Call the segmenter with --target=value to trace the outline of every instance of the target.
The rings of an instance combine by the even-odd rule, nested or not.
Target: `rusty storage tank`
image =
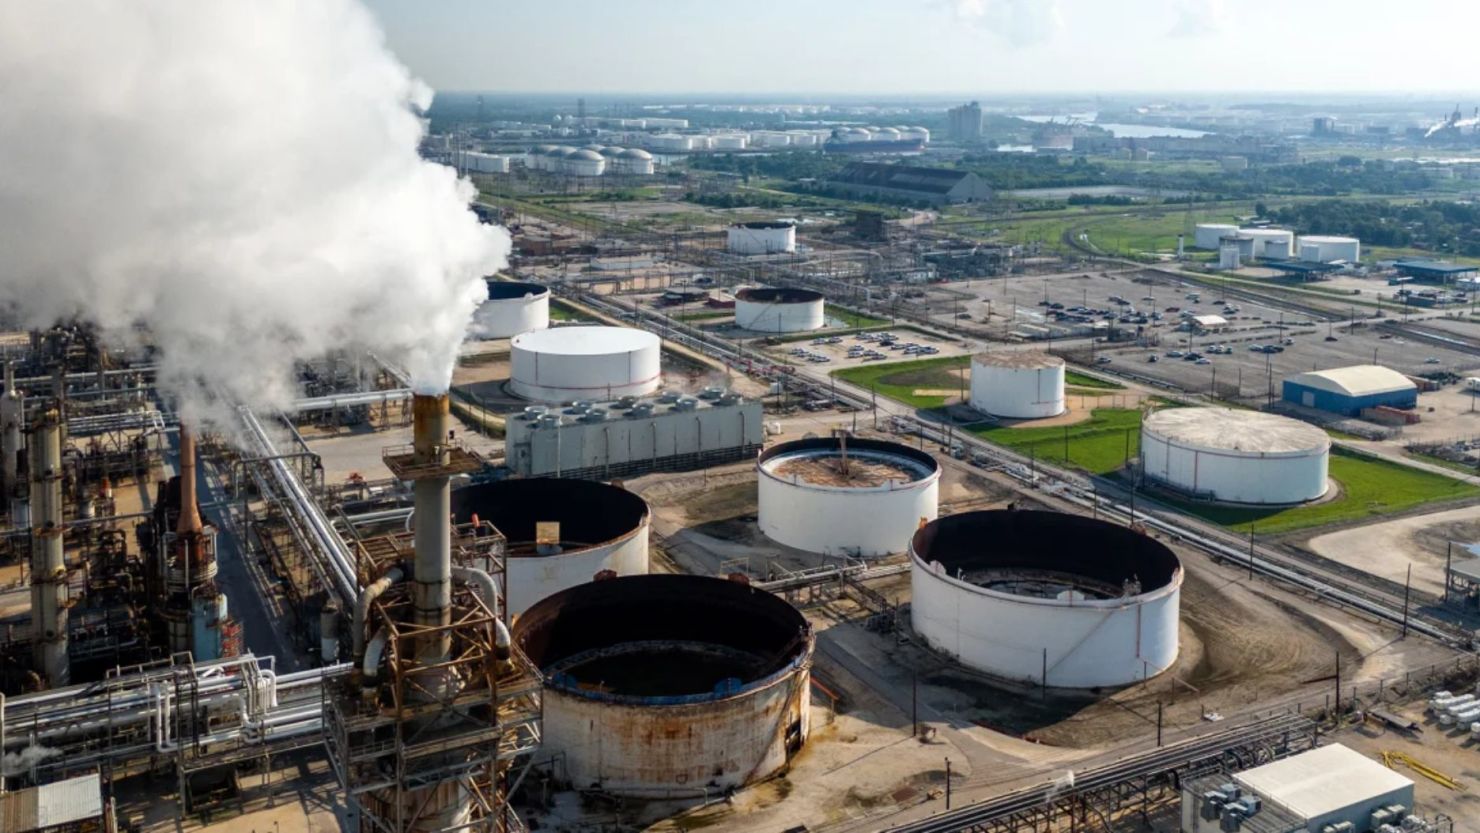
[[[640,496],[621,488],[599,482],[550,478],[528,478],[493,482],[457,489],[451,498],[455,523],[467,523],[477,514],[479,520],[492,523],[506,538],[508,586],[505,593],[510,614],[518,614],[550,594],[591,581],[597,573],[608,570],[620,575],[640,575],[648,572],[650,508]]]
[[[542,754],[565,762],[567,777],[576,789],[597,788],[617,795],[650,798],[686,798],[713,795],[777,774],[801,747],[808,733],[813,632],[804,617],[786,601],[742,582],[690,575],[660,574],[602,579],[560,592],[531,607],[515,621],[514,640],[541,671],[545,680]]]

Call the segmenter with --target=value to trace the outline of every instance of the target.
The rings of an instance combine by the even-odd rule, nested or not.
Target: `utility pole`
[[[951,771],[951,763],[948,757],[945,760],[946,775],[945,792],[945,809],[949,810],[951,808],[952,788],[951,780],[952,776]]]
[[[1163,706],[1162,702],[1158,701],[1157,706],[1157,739],[1156,744],[1159,749],[1162,745],[1163,717]]]
[[[918,679],[917,674],[912,674],[912,698],[911,702],[912,724],[912,737],[918,737]]]

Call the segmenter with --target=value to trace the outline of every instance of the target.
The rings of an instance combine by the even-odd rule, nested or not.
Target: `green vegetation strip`
[[[550,320],[563,322],[570,321],[577,321],[588,320],[574,309],[560,301],[556,300],[552,300],[550,304],[549,314]]]
[[[832,371],[833,376],[918,409],[940,408],[950,397],[944,395],[916,394],[916,390],[961,390],[964,381],[960,371],[966,371],[970,360],[970,356],[954,356],[893,363],[864,365]]]
[[[1138,453],[1141,416],[1140,409],[1110,408],[1095,408],[1090,420],[1072,425],[1019,428],[1000,426],[978,429],[974,433],[986,440],[1031,457],[1058,465],[1066,465],[1096,474],[1108,474],[1124,466],[1127,460]]]
[[[1124,390],[1125,386],[1119,383],[1071,370],[1066,370],[1065,377],[1065,384],[1083,388],[1094,388],[1108,390]]]
[[[1343,494],[1323,503],[1285,508],[1224,507],[1160,498],[1165,502],[1187,512],[1225,526],[1247,530],[1251,525],[1256,534],[1282,533],[1340,522],[1348,522],[1395,513],[1428,503],[1480,497],[1480,487],[1442,475],[1363,455],[1344,448],[1332,448],[1329,468],[1330,476],[1339,483]]]
[[[825,306],[825,316],[841,321],[843,326],[851,328],[866,328],[886,325],[890,322],[886,319],[853,312],[830,304]]]

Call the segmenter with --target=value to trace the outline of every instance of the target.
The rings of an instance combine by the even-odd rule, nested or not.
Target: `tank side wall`
[[[858,492],[836,491],[798,487],[762,473],[758,485],[758,524],[763,534],[777,542],[809,552],[832,554],[856,554],[863,557],[878,557],[907,550],[911,538],[923,519],[934,520],[938,514],[938,475],[928,481],[889,491]]]
[[[630,536],[608,544],[573,553],[541,557],[514,557],[506,560],[510,586],[506,595],[511,613],[517,614],[554,593],[588,582],[601,570],[611,570],[620,575],[643,575],[649,571],[648,523],[645,519],[642,526]]]

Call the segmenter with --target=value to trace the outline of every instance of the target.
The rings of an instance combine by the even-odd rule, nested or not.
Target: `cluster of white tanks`
[[[509,173],[511,169],[511,161],[509,156],[470,151],[462,154],[462,161],[464,169],[470,173]]]
[[[1141,472],[1145,479],[1201,499],[1230,503],[1268,505],[1296,504],[1320,498],[1327,492],[1330,438],[1323,430],[1294,419],[1256,411],[1222,408],[1164,408],[1143,419],[1140,446]]]
[[[525,166],[532,170],[576,176],[594,177],[610,174],[651,175],[654,171],[654,160],[650,153],[640,149],[598,145],[588,145],[582,148],[542,145],[534,148],[525,155]]]
[[[734,319],[736,326],[745,330],[768,333],[791,333],[821,329],[825,323],[825,298],[821,293],[811,290],[782,287],[751,287],[737,290]]]
[[[929,646],[971,668],[1004,679],[1058,687],[1087,688],[1122,686],[1145,680],[1169,668],[1178,656],[1180,597],[1183,571],[1176,554],[1153,538],[1115,524],[1081,516],[1042,511],[975,511],[942,517],[917,530],[911,540],[911,627]]]
[[[505,597],[510,613],[517,615],[550,595],[590,581],[605,570],[617,575],[643,575],[649,571],[648,535],[650,523],[649,507],[642,498],[622,488],[594,481],[535,477],[505,480],[465,487],[452,492],[452,514],[456,523],[484,522],[492,524],[506,539]]]
[[[487,283],[487,297],[475,312],[470,332],[474,337],[484,339],[497,339],[510,338],[521,333],[548,328],[549,321],[550,290],[543,285],[490,279]]]
[[[881,127],[871,126],[840,128],[832,132],[833,139],[840,142],[850,144],[868,142],[920,141],[928,143],[930,139],[930,131],[925,127],[900,125],[893,127]]]
[[[745,255],[791,253],[796,250],[796,224],[786,221],[758,221],[735,224],[727,228],[726,238],[727,250],[735,254]]]
[[[763,451],[757,459],[758,491],[758,526],[763,534],[780,544],[813,553],[859,557],[877,557],[903,551],[915,529],[937,516],[940,466],[929,454],[896,443],[858,438],[811,438],[778,444]]]
[[[575,326],[544,329],[515,335],[511,342],[511,373],[509,388],[513,394],[533,401],[559,403],[580,400],[610,400],[625,396],[641,396],[657,389],[661,381],[660,362],[661,340],[653,333],[629,328],[601,326]]]
[[[1039,351],[1004,351],[975,355],[971,361],[970,395],[969,404],[975,409],[994,416],[1013,419],[1036,419],[1056,416],[1065,412],[1065,364],[1062,359]]]
[[[1355,263],[1360,260],[1360,242],[1357,238],[1341,236],[1311,235],[1297,236],[1291,230],[1259,227],[1243,228],[1230,224],[1205,223],[1196,225],[1194,232],[1194,247],[1222,252],[1230,245],[1237,247],[1237,255],[1243,262],[1256,259],[1285,260],[1297,258],[1302,261],[1317,263],[1328,263],[1339,261]]]
[[[1472,737],[1480,738],[1480,698],[1473,694],[1454,694],[1446,690],[1437,691],[1427,702],[1427,711],[1437,719],[1441,726],[1455,728],[1467,731]]]
[[[1360,259],[1360,241],[1353,237],[1317,235],[1306,235],[1298,238],[1296,245],[1300,260],[1315,263],[1330,263],[1340,261],[1356,264]]]

